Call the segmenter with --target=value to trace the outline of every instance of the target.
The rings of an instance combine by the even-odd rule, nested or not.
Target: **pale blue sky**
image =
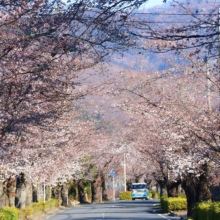
[[[145,4],[144,8],[149,8],[154,7],[154,6],[163,4],[163,0],[147,0],[149,1]],[[67,2],[67,0],[62,0],[65,2]]]
[[[148,0],[148,1],[145,5],[144,7],[146,8],[150,8],[155,6],[158,5],[162,5],[163,4],[163,0]]]

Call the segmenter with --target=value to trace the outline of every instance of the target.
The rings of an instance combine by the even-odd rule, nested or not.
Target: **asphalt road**
[[[160,200],[136,200],[134,201],[119,201],[107,203],[95,204],[83,205],[68,209],[64,210],[52,215],[47,217],[46,219],[51,220],[99,220],[103,219],[110,220],[147,220],[145,219],[152,220],[157,220],[172,219],[165,216],[156,212],[158,209],[156,205]]]

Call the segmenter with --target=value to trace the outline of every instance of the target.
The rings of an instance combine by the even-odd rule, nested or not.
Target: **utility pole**
[[[218,45],[219,43],[218,47],[219,46],[218,50],[219,48],[218,53],[219,51],[218,58],[218,75],[219,89],[219,103],[218,110],[220,113],[220,9],[219,7],[218,14]]]
[[[127,189],[126,184],[126,166],[125,153],[124,154],[124,191],[128,190]]]
[[[45,202],[45,180],[44,182],[44,204]]]
[[[113,178],[113,201],[115,201],[115,186],[114,175]]]
[[[211,105],[211,98],[210,93],[211,95],[210,88],[210,79],[209,68],[209,64],[208,51],[206,51],[206,57],[205,59],[206,63],[206,67],[207,83],[207,98],[208,110],[210,114],[212,110]]]

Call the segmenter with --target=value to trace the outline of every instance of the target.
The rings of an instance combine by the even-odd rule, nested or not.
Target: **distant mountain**
[[[168,68],[169,66],[165,61],[171,59],[175,56],[171,52],[163,54],[130,49],[125,53],[121,56],[115,56],[112,62],[112,64],[121,68],[128,69],[136,71],[142,71],[146,70],[153,71],[159,71]],[[190,14],[187,14],[181,6],[174,6],[172,1],[168,1],[163,7],[156,7],[148,9],[143,9],[138,11],[137,18],[144,20],[160,30],[174,26],[186,26],[192,23],[193,18]],[[207,4],[207,0],[192,0],[194,1],[187,0],[186,0],[180,2],[184,3],[184,7],[190,9],[193,13],[197,14],[198,19],[202,17],[198,14],[204,14],[209,12],[218,9],[218,5],[213,3],[213,1]]]

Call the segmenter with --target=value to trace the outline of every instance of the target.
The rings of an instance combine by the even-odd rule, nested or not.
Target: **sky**
[[[157,5],[162,5],[163,4],[163,0],[148,0],[148,1],[145,5],[144,7],[147,8],[151,8]]]

